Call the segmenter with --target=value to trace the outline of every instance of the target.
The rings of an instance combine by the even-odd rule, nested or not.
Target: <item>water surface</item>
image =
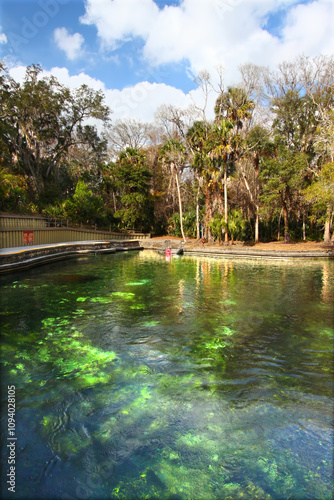
[[[7,404],[7,385],[16,386],[16,499],[42,499],[244,499],[331,499],[333,494],[333,340],[334,263],[330,261],[262,261],[177,257],[168,260],[154,252],[144,252],[89,257],[47,265],[24,272],[1,277],[0,313],[2,340],[2,407]],[[8,449],[2,446],[2,498],[13,498],[6,485]],[[2,410],[1,443],[7,440],[7,415]]]

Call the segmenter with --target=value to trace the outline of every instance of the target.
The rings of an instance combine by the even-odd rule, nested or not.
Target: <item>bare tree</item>
[[[116,157],[120,152],[124,151],[128,148],[137,149],[142,149],[147,143],[152,126],[149,124],[143,123],[139,120],[132,118],[118,119],[109,129],[107,135],[111,154]]]

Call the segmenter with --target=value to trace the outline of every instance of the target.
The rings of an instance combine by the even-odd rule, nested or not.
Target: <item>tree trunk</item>
[[[260,206],[256,205],[256,212],[255,229],[255,243],[259,243],[259,207]]]
[[[281,219],[283,211],[284,210],[281,210],[278,223],[278,233],[277,240],[280,241],[281,224]]]
[[[183,227],[183,218],[182,205],[180,189],[178,175],[178,171],[176,168],[176,178],[177,190],[179,202],[180,223],[180,225],[182,237],[185,243],[186,240]]]
[[[305,216],[305,212],[303,212],[303,241],[306,241],[306,227]]]
[[[211,187],[207,186],[205,189],[205,221],[204,236],[207,242],[212,240],[212,236],[209,224],[212,219],[212,202]]]
[[[283,204],[282,211],[283,211],[284,225],[284,243],[290,243],[289,227],[288,212],[287,208],[285,204]]]
[[[326,220],[325,224],[324,239],[324,243],[329,244],[331,240],[330,227],[330,221],[328,220]]]
[[[331,207],[329,206],[328,205],[327,209],[325,225],[324,238],[324,243],[329,244],[330,244],[331,240]]]
[[[250,198],[252,204],[255,205],[255,217],[256,215],[255,224],[255,243],[259,243],[259,205],[257,199],[257,188],[256,191],[256,199],[254,199],[254,197],[251,191],[248,181],[247,177],[244,171],[242,171],[244,183],[249,194]],[[255,169],[256,175],[256,180],[258,177],[258,169]]]
[[[199,240],[200,238],[200,230],[199,213],[199,202],[200,186],[198,186],[197,194],[196,199],[196,239]]]
[[[259,243],[259,172],[260,164],[259,155],[257,154],[255,158],[254,164],[255,172],[256,183],[255,188],[255,200],[256,212],[255,231],[255,243]]]
[[[227,190],[227,167],[226,165],[224,172],[224,207],[225,227],[225,242],[229,241],[228,240],[228,225],[227,227],[228,221],[228,209]]]

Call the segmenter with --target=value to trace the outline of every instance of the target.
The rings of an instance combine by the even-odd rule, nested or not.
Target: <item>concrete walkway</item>
[[[95,244],[106,243],[103,241],[78,241],[74,242],[68,242],[56,243],[24,246],[18,247],[13,247],[0,249],[0,256],[5,255],[10,255],[19,253],[24,252],[28,252],[40,249],[47,249],[59,247],[78,245],[82,244],[85,245],[90,244],[97,245]]]
[[[4,273],[33,267],[41,264],[78,256],[84,254],[95,253],[114,253],[120,251],[137,250],[142,249],[137,240],[111,240],[109,241],[84,241],[68,242],[15,247],[0,249],[0,273]]]

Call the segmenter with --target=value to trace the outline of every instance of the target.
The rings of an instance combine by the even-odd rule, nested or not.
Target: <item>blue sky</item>
[[[105,90],[108,104],[114,109],[116,117],[132,116],[150,122],[156,108],[162,104],[172,104],[183,108],[199,97],[193,77],[203,70],[209,70],[214,82],[217,66],[223,66],[225,84],[237,83],[239,77],[238,66],[249,62],[260,65],[274,65],[302,54],[312,56],[334,53],[334,38],[332,26],[334,18],[334,1],[328,0],[144,0],[2,0],[0,6],[0,42],[1,58],[5,58],[12,75],[19,80],[23,78],[25,66],[39,63],[45,71],[54,74],[63,84],[74,87],[84,83]]]

